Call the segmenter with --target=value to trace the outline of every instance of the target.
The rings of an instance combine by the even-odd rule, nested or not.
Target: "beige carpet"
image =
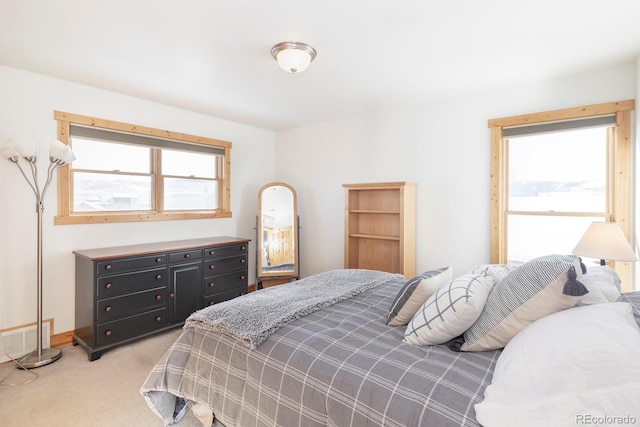
[[[164,426],[162,420],[149,409],[139,390],[151,369],[181,332],[180,328],[108,351],[98,360],[89,363],[85,350],[78,346],[69,346],[62,349],[62,358],[53,363],[27,372],[15,368],[12,362],[0,365],[0,380],[10,373],[13,374],[0,385],[0,426],[52,427],[67,426],[76,427]],[[179,425],[187,427],[199,425],[190,412]],[[29,372],[37,373],[39,377],[27,385],[8,386],[8,383],[22,383],[32,378]]]

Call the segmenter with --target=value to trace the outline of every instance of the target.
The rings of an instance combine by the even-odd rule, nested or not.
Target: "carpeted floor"
[[[181,332],[180,328],[108,351],[98,360],[89,363],[85,350],[78,346],[69,346],[62,349],[62,357],[54,363],[28,371],[16,369],[12,362],[0,365],[0,380],[11,374],[0,386],[0,426],[57,427],[111,427],[129,426],[144,427],[163,426],[162,420],[150,410],[139,391],[149,372]],[[180,426],[189,427],[199,425],[191,413],[181,421]],[[30,371],[39,375],[30,384],[11,386],[7,384],[21,384],[33,378]]]

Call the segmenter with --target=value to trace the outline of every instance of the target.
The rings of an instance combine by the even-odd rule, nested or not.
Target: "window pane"
[[[105,142],[74,137],[72,140],[72,146],[76,159],[72,164],[73,169],[80,169],[102,171],[114,171],[130,173],[150,173],[150,148],[146,147],[113,143]]]
[[[216,168],[217,156],[215,155],[182,151],[162,150],[162,171],[163,175],[206,178],[216,178]]]
[[[520,263],[541,256],[552,254],[570,254],[590,224],[594,221],[605,221],[604,217],[540,216],[514,215],[508,215],[507,223],[508,231],[507,258],[509,263]],[[593,260],[586,259],[582,262],[588,262]]]
[[[218,181],[186,179],[164,178],[164,210],[213,210],[218,208]]]
[[[150,210],[152,206],[152,181],[150,176],[133,176],[117,174],[83,173],[73,172],[74,192],[74,212],[112,211]]]
[[[599,212],[606,212],[606,190],[607,156],[606,152],[607,128],[601,127],[526,136],[510,139],[508,144],[509,186],[508,210],[513,211]]]

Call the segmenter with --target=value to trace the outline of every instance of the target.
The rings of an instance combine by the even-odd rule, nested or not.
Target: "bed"
[[[222,304],[216,309],[232,315],[237,307],[250,302],[245,320],[262,328],[259,333],[229,330],[227,325],[205,326],[199,317],[214,315],[203,310],[195,314],[186,322],[183,332],[150,373],[141,391],[150,407],[168,425],[178,424],[187,411],[193,410],[205,426],[214,421],[225,426],[440,426],[480,426],[475,407],[483,401],[503,349],[499,348],[479,351],[459,351],[465,336],[460,331],[475,322],[465,319],[464,326],[454,323],[446,333],[438,331],[439,344],[417,345],[407,340],[412,321],[407,325],[389,326],[390,318],[403,313],[390,311],[411,282],[398,275],[364,270],[336,270],[272,288],[264,289]],[[347,290],[339,289],[335,295],[315,302],[312,308],[294,310],[263,326],[255,309],[269,299],[279,301],[287,294],[299,295],[302,287],[324,286],[332,289],[343,274],[358,275],[364,273],[369,285]],[[449,286],[446,297],[450,302],[455,290],[466,287],[467,297],[459,299],[468,305],[470,281],[456,289],[449,269],[439,269],[433,278],[426,273],[418,277],[413,296],[426,281],[444,296],[443,289]],[[488,277],[486,294],[476,290],[473,320],[477,319],[493,288],[510,270],[497,272],[480,265],[473,273],[461,277]],[[616,297],[626,302],[640,320],[640,292]],[[430,301],[438,294],[431,291]]]

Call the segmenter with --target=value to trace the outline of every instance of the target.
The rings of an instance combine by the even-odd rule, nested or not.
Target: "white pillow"
[[[506,277],[509,273],[518,267],[514,265],[502,264],[483,264],[475,267],[465,274],[467,274],[493,276],[496,284],[497,283]]]
[[[464,275],[453,280],[436,291],[419,309],[407,327],[403,341],[415,345],[433,345],[445,343],[459,336],[473,324],[480,315],[495,281],[493,275]]]
[[[631,304],[616,302],[577,307],[549,315],[531,324],[512,339],[504,349],[496,364],[492,382],[485,390],[485,399],[475,407],[478,422],[484,426],[573,426],[586,424],[599,425],[613,423],[593,421],[598,417],[629,417],[640,422],[640,329],[633,318]],[[631,424],[618,421],[614,424]]]
[[[621,296],[620,290],[621,280],[617,272],[607,266],[591,266],[587,268],[587,272],[582,276],[581,281],[590,292],[580,298],[578,305],[585,305],[606,302],[616,302]]]

